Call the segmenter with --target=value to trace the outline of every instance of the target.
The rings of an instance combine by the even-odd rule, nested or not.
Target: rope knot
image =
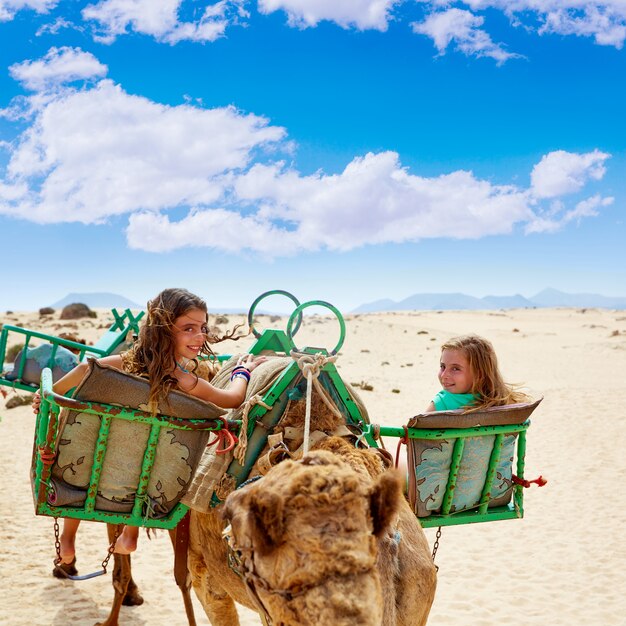
[[[303,450],[302,455],[305,456],[309,450],[312,389],[314,385],[320,395],[335,414],[341,415],[337,408],[332,406],[332,404],[327,398],[322,386],[318,381],[319,375],[323,368],[329,363],[334,363],[337,359],[337,355],[329,355],[327,356],[320,352],[314,354],[304,353],[292,350],[290,354],[302,372],[307,381],[306,403],[305,416]]]
[[[327,363],[334,363],[337,359],[337,355],[329,355],[327,356],[320,352],[313,354],[299,352],[293,349],[290,354],[297,363],[305,378],[318,378],[321,371]]]
[[[517,475],[512,475],[512,482],[517,485],[520,485],[525,488],[530,488],[531,484],[537,484],[540,488],[546,485],[548,481],[542,476],[532,480],[528,480],[522,479],[516,476]]]

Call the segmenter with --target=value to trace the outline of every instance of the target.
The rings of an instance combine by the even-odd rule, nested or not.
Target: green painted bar
[[[456,485],[457,477],[463,454],[465,441],[463,438],[457,438],[454,443],[450,467],[446,489],[442,506],[442,515],[446,515],[450,513],[450,510],[454,496],[454,492]]]
[[[512,425],[484,426],[459,429],[425,429],[409,428],[408,431],[409,438],[416,439],[427,439],[432,440],[479,436],[487,434],[512,434],[518,432],[526,431],[530,425],[530,420],[526,420],[524,423]],[[404,437],[404,429],[400,427],[396,427],[380,426],[380,435],[400,438]]]
[[[339,375],[335,366],[333,363],[328,363],[322,370],[326,372],[333,383],[336,389],[341,390],[342,394],[341,399],[347,410],[353,424],[358,424],[363,421],[362,417],[355,402],[354,402],[345,385],[345,384]]]
[[[50,413],[50,403],[46,394],[42,393],[44,388],[50,389],[52,385],[51,370],[45,369],[42,374],[41,391],[41,403],[39,412],[36,419],[35,463],[35,481],[33,485],[33,495],[36,502],[38,503],[47,499],[46,494],[46,486],[42,481],[43,463],[37,451],[39,447],[45,445],[48,429],[48,425]]]
[[[157,445],[161,427],[157,425],[152,425],[143,459],[140,477],[135,497],[135,500],[132,511],[132,516],[135,520],[139,520],[139,526],[143,522],[143,518],[148,516],[142,514],[142,509],[144,505],[149,481],[152,468],[154,463]]]
[[[504,434],[500,433],[495,436],[488,467],[485,478],[485,481],[481,497],[479,510],[480,514],[485,514],[488,509],[491,491],[496,471],[502,448]]]
[[[4,325],[3,330],[13,332],[33,338],[41,339],[47,342],[56,343],[64,347],[73,348],[78,350],[85,349],[99,353],[103,356],[107,354],[106,351],[96,348],[93,346],[85,346],[85,345],[71,340],[58,338],[36,331],[10,325]]]
[[[524,479],[526,447],[526,432],[521,432],[518,437],[517,454],[517,477],[523,480]],[[514,500],[520,510],[521,515],[523,516],[523,492],[524,486],[516,484],[514,490]]]
[[[188,509],[185,505],[178,503],[166,517],[162,518],[153,518],[149,520],[141,519],[140,523],[131,525],[140,525],[144,527],[164,529],[173,529],[184,516]],[[85,512],[83,508],[69,507],[57,507],[46,504],[37,507],[36,514],[54,517],[63,517],[83,520],[87,519]],[[89,521],[94,521],[117,524],[127,524],[132,523],[128,513],[118,513],[102,511],[94,511],[93,517],[89,517]]]
[[[101,475],[103,463],[106,452],[107,443],[112,420],[111,415],[102,415],[101,423],[95,447],[90,480],[87,492],[87,497],[84,506],[85,511],[91,513],[95,510],[95,505],[100,477]]]
[[[298,367],[297,363],[293,362],[281,375],[263,398],[264,403],[272,406],[275,402],[287,388],[297,380],[300,371]],[[263,436],[253,444],[249,438],[244,465],[240,466],[234,459],[235,469],[238,466],[243,468],[242,478],[239,484],[246,479],[254,463],[262,450],[266,444],[269,431],[266,431]],[[266,414],[268,409],[260,405],[255,405],[249,413],[248,432],[248,437],[252,436],[257,419]]]
[[[30,333],[25,333],[25,342],[22,348],[22,357],[20,362],[18,371],[17,375],[17,379],[20,380],[22,379],[25,368],[27,361],[28,348],[30,341],[31,337]]]
[[[8,330],[4,326],[0,332],[0,373],[2,373],[4,369],[4,361],[6,350],[8,334]]]
[[[55,359],[57,351],[58,351],[59,345],[58,343],[54,343],[52,347],[52,349],[48,362],[47,367],[54,369]]]
[[[487,514],[480,514],[477,510],[471,511],[463,511],[446,516],[440,515],[432,515],[428,517],[417,518],[423,528],[430,528],[442,526],[449,526],[483,522],[495,521],[520,518],[512,504],[506,506],[491,508]]]

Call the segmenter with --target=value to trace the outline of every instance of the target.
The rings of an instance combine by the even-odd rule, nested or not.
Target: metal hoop
[[[329,309],[336,316],[340,326],[340,337],[338,342],[334,349],[329,353],[333,355],[337,354],[345,339],[345,322],[339,310],[331,304],[327,302],[319,300],[312,300],[304,303],[298,306],[292,313],[287,324],[287,334],[291,340],[299,327],[302,319],[302,311],[306,308],[312,306],[321,306]],[[296,318],[299,316],[299,321],[294,331],[292,331],[292,327]]]
[[[254,335],[258,339],[262,335],[254,328],[253,319],[253,314],[256,307],[263,299],[272,295],[282,295],[290,299],[299,307],[300,303],[296,297],[289,292],[282,290],[272,290],[263,293],[254,300],[248,312],[248,324]],[[302,313],[300,313],[298,322],[292,334],[296,334],[302,322]]]

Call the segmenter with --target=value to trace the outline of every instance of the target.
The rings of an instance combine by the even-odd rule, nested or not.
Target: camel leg
[[[199,599],[212,626],[240,626],[240,622],[234,601],[227,593],[218,593],[210,589],[207,577],[204,577],[200,580],[194,576],[193,586],[197,596]]]
[[[174,567],[175,580],[182,593],[185,610],[189,626],[196,626],[196,622],[190,592],[192,582],[187,561],[189,537],[189,513],[179,523],[176,528],[169,531],[170,538],[174,549],[175,558]]]
[[[114,565],[112,579],[114,590],[114,597],[109,616],[104,622],[98,622],[95,626],[118,626],[119,615],[122,604],[131,605],[139,605],[143,603],[143,599],[139,593],[137,586],[132,578],[130,556],[114,554]],[[107,532],[110,543],[115,538],[116,525],[112,524],[107,524]]]
[[[233,598],[226,592],[225,585],[233,590],[237,583],[242,587],[242,583],[230,569],[227,564],[225,543],[221,536],[221,522],[216,515],[208,515],[203,517],[205,521],[211,520],[212,524],[200,525],[197,521],[197,517],[191,516],[191,532],[188,559],[188,564],[194,589],[212,626],[241,626]],[[210,554],[212,567],[209,571],[203,550],[209,545],[216,550],[215,554]],[[228,578],[235,575],[235,581]]]

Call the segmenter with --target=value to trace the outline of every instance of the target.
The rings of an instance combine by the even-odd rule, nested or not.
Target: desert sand
[[[439,567],[438,590],[429,621],[430,626],[470,625],[475,626],[580,625],[626,626],[626,548],[625,533],[626,482],[626,312],[594,309],[531,309],[506,311],[414,312],[346,316],[346,339],[336,366],[347,382],[370,384],[374,389],[361,392],[373,422],[399,426],[425,407],[439,389],[436,376],[440,343],[451,336],[475,331],[494,342],[506,380],[524,384],[533,395],[545,398],[533,416],[528,436],[526,478],[542,475],[550,481],[545,487],[526,490],[524,519],[444,528],[436,561]],[[112,595],[110,575],[83,582],[58,581],[50,576],[54,551],[52,519],[34,516],[29,476],[34,416],[28,406],[6,410],[5,404],[15,393],[2,386],[10,395],[0,401],[1,546],[0,553],[1,588],[0,623],[12,626],[90,626],[107,615]],[[128,626],[186,624],[182,602],[172,574],[172,552],[166,531],[149,541],[143,534],[133,562],[134,574],[146,601],[142,607],[123,607],[121,621]],[[107,313],[100,310],[98,319],[60,322],[57,314],[41,319],[37,313],[0,314],[0,322],[41,329],[54,334],[71,332],[88,341],[96,340],[108,320]],[[106,534],[103,524],[84,523],[78,536],[78,565],[81,573],[97,569],[106,551]],[[333,317],[309,317],[295,339],[297,345],[335,347],[339,329]],[[220,352],[244,351],[252,339],[218,345]],[[240,614],[244,626],[261,624],[254,613],[242,608]],[[198,602],[194,599],[198,624],[209,624]],[[432,546],[436,530],[427,528],[427,536]],[[284,317],[273,325],[285,328]],[[229,327],[239,318],[230,315]]]

